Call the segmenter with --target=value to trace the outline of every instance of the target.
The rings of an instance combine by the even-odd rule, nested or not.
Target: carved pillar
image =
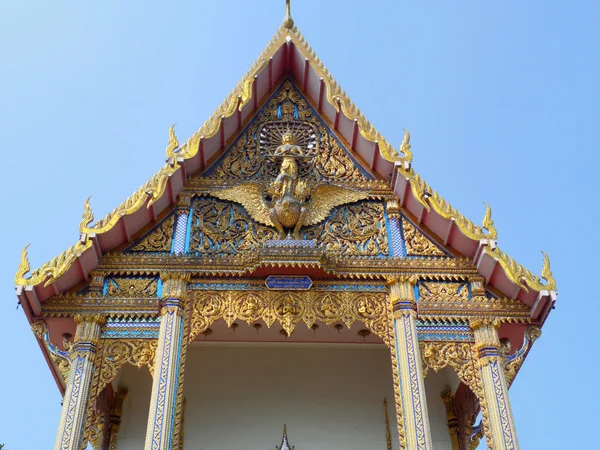
[[[173,445],[174,422],[177,405],[178,392],[181,387],[179,381],[181,356],[183,343],[184,313],[188,275],[180,273],[168,273],[162,276],[163,287],[161,305],[161,322],[155,361],[155,365],[147,431],[145,445],[145,450],[170,450]]]
[[[488,446],[496,450],[515,450],[519,449],[514,421],[508,395],[508,386],[505,376],[503,362],[500,353],[500,344],[497,331],[500,324],[499,320],[485,319],[477,319],[469,321],[475,336],[475,351],[478,363],[485,407],[489,424],[489,432],[487,436]]]
[[[123,402],[128,393],[128,389],[124,386],[120,385],[117,390],[114,396],[113,405],[111,410],[110,419],[110,430],[109,443],[108,450],[117,450],[117,445],[118,433],[120,428],[122,413]]]
[[[393,327],[395,339],[395,346],[398,364],[398,369],[394,375],[397,379],[400,392],[401,408],[403,413],[404,431],[407,450],[432,450],[432,445],[421,358],[416,325],[417,309],[414,292],[414,287],[417,281],[415,277],[402,277],[390,284],[390,300],[393,310]]]
[[[452,393],[448,385],[445,390],[441,394],[441,398],[444,403],[446,411],[447,419],[447,424],[451,440],[453,450],[459,450],[458,422],[458,419],[455,411],[454,398]]]
[[[79,450],[81,445],[85,422],[87,405],[94,366],[96,348],[100,335],[101,326],[105,321],[105,317],[100,315],[75,315],[75,322],[77,326],[74,347],[70,356],[71,362],[63,403],[59,426],[54,448],[56,450]]]

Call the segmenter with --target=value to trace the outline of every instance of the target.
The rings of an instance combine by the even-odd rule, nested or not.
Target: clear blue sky
[[[388,141],[400,145],[403,126],[412,132],[415,169],[441,194],[468,217],[480,223],[486,200],[492,207],[502,249],[539,274],[543,249],[550,255],[559,290],[559,301],[510,393],[522,449],[596,449],[598,424],[596,334],[600,301],[597,297],[598,158],[600,3],[596,1],[393,1],[354,2],[350,1],[293,0],[295,22],[337,80]],[[22,246],[31,242],[30,259],[35,268],[76,242],[84,199],[91,194],[95,217],[102,217],[147,180],[163,164],[169,126],[175,122],[182,142],[205,121],[256,59],[283,19],[284,0],[188,2],[110,1],[100,2],[19,0],[2,2],[0,9],[0,139],[3,149],[1,189],[3,193],[0,324],[1,354],[0,440],[11,450],[52,448],[60,410],[60,396],[22,311],[16,311],[13,279]]]

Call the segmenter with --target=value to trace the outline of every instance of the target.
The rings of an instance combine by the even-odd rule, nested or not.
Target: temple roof
[[[556,299],[556,283],[552,275],[548,257],[544,254],[541,278],[517,263],[497,246],[497,233],[491,218],[491,209],[487,205],[482,225],[476,225],[457,211],[414,171],[408,131],[399,149],[394,148],[369,122],[329,73],[293,22],[287,18],[247,73],[209,119],[181,146],[172,128],[166,154],[166,164],[146,183],[115,209],[93,225],[94,219],[88,198],[85,203],[83,218],[79,226],[80,240],[71,247],[38,269],[31,271],[25,246],[15,280],[18,295],[29,319],[40,314],[41,303],[52,296],[66,291],[89,279],[91,271],[97,268],[103,254],[129,241],[163,212],[173,209],[178,195],[186,185],[189,176],[209,166],[220,156],[283,78],[290,77],[336,133],[344,140],[349,150],[380,178],[387,181],[398,198],[401,208],[422,228],[433,235],[455,254],[471,259],[490,287],[508,297],[522,301],[532,308],[531,318],[543,322]]]

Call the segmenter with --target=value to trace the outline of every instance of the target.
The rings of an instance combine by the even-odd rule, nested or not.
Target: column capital
[[[74,342],[74,351],[95,351],[95,347],[98,342],[102,325],[106,322],[106,316],[99,314],[76,314],[74,317],[74,321],[77,327]]]
[[[501,325],[501,320],[497,318],[491,317],[486,317],[484,318],[473,318],[469,320],[470,327],[475,331],[485,328],[498,330]]]
[[[414,288],[418,280],[418,275],[402,275],[388,280],[389,290],[388,298],[394,312],[405,313],[417,313],[417,306],[415,297]]]
[[[161,309],[161,316],[172,312],[182,315],[186,296],[187,284],[190,278],[190,274],[183,272],[164,272],[160,274],[163,285],[162,288],[162,294],[160,303]]]
[[[190,279],[190,274],[183,272],[170,272],[166,271],[161,273],[160,276],[162,283],[162,292],[161,299],[172,298],[182,298],[185,294],[188,283]]]
[[[496,318],[478,318],[469,320],[470,326],[474,330],[475,342],[474,348],[480,364],[486,364],[495,359],[500,357],[500,343],[498,334],[498,330],[501,324],[500,320]]]

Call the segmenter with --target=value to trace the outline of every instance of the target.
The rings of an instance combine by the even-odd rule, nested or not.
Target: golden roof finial
[[[90,203],[91,196],[85,200],[84,205],[84,211],[82,215],[82,219],[79,226],[79,233],[83,233],[85,229],[89,228],[89,225],[93,222],[94,218]]]
[[[282,26],[287,29],[292,29],[294,26],[294,20],[292,19],[291,12],[290,0],[286,0],[286,14]]]
[[[174,131],[175,124],[173,124],[169,129],[169,141],[168,146],[166,150],[166,154],[167,158],[168,158],[173,155],[173,153],[180,145]]]
[[[27,244],[23,249],[21,253],[20,263],[17,272],[15,276],[15,284],[21,284],[24,277],[30,270],[30,265],[29,263],[27,251],[30,244]]]
[[[486,210],[482,224],[484,229],[487,230],[489,239],[497,240],[497,231],[494,226],[494,222],[492,219],[492,212],[490,206],[484,202],[485,206],[486,206]]]
[[[547,290],[556,290],[556,282],[553,276],[550,265],[550,260],[547,254],[542,251],[543,257],[543,265],[541,275],[546,280],[547,284]]]
[[[413,155],[411,150],[410,139],[410,134],[408,130],[404,129],[405,133],[402,144],[401,145],[400,151],[402,152],[402,156],[409,162],[412,162],[412,159]]]

